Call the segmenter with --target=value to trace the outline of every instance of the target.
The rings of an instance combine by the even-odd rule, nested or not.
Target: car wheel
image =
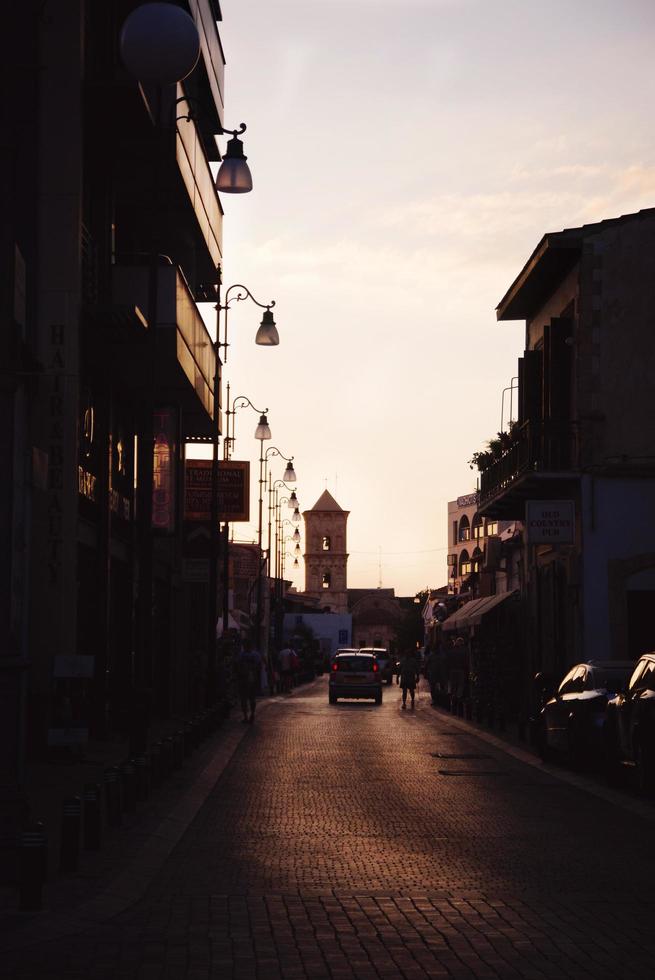
[[[338,699],[336,695],[335,695],[331,693],[329,695],[329,704],[332,705],[336,704]]]
[[[649,744],[640,740],[635,744],[635,759],[637,771],[638,783],[640,792],[648,796],[652,796],[655,789],[655,775],[653,763],[653,753]]]

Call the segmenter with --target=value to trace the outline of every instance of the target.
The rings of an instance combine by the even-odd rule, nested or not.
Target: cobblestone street
[[[383,707],[354,702],[328,706],[325,677],[293,697],[268,705],[243,737],[205,804],[140,901],[113,919],[52,941],[30,943],[3,953],[6,975],[15,978],[92,978],[154,980],[229,978],[469,977],[474,978],[651,978],[654,954],[651,819],[561,780],[556,774],[522,762],[431,707],[423,692],[415,711],[401,712],[398,688],[386,688]]]

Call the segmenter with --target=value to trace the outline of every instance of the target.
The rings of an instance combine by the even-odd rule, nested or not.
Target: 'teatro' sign
[[[528,544],[573,544],[575,539],[575,508],[574,501],[568,500],[533,501],[526,502],[526,518],[527,540]]]

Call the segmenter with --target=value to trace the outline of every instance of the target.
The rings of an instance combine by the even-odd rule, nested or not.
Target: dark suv
[[[655,651],[642,655],[638,660],[625,691],[608,701],[604,731],[605,755],[609,778],[617,778],[622,771],[622,765],[635,765],[637,772],[640,789],[650,794],[655,790]]]

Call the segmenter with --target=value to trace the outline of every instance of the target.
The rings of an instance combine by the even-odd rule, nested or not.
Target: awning
[[[442,625],[443,631],[453,631],[462,630],[479,624],[483,616],[510,597],[516,595],[515,591],[485,597],[470,601],[445,620]]]

